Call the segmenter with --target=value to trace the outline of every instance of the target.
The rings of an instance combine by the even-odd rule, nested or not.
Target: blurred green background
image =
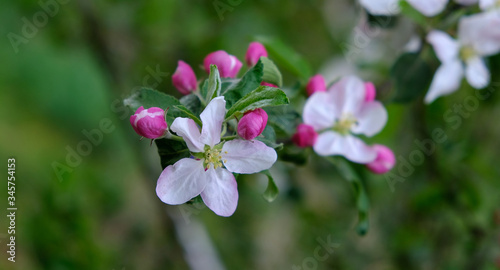
[[[4,163],[10,157],[16,158],[16,201],[18,209],[16,223],[16,263],[7,261],[7,190],[0,192],[3,211],[0,220],[0,269],[299,269],[393,269],[498,269],[500,254],[500,124],[500,93],[500,56],[489,59],[493,77],[489,98],[474,103],[475,90],[465,85],[457,92],[425,107],[421,99],[405,104],[390,103],[393,88],[388,76],[390,68],[410,36],[412,25],[402,18],[393,29],[370,32],[370,38],[351,55],[344,50],[356,42],[353,30],[363,20],[364,12],[352,1],[223,0],[219,1],[121,0],[95,1],[79,0],[55,1],[1,0],[0,5],[1,40],[0,45],[0,81],[1,119],[0,152]],[[243,60],[246,48],[256,35],[278,38],[296,50],[310,62],[313,72],[321,72],[330,79],[354,72],[378,85],[379,98],[386,102],[391,119],[383,132],[369,141],[390,145],[399,160],[392,174],[401,177],[377,176],[361,170],[371,201],[370,230],[367,236],[358,236],[355,229],[357,214],[351,186],[324,160],[312,157],[305,168],[279,162],[272,171],[281,189],[276,202],[268,203],[261,198],[267,180],[262,176],[242,177],[238,180],[240,196],[238,209],[231,218],[221,218],[205,208],[164,205],[155,195],[156,180],[161,170],[155,147],[135,134],[127,120],[131,113],[120,102],[138,86],[149,86],[176,96],[170,77],[180,58],[192,65],[199,78],[205,76],[200,66],[205,55],[221,48]],[[81,159],[73,157],[73,166],[67,165],[67,154],[78,147],[85,149],[86,131],[99,130],[103,122],[111,123],[111,131],[103,134]],[[419,160],[419,148],[415,142],[428,139],[436,129],[443,129],[448,139],[437,145],[434,153]],[[415,164],[411,173],[400,166],[411,159]],[[285,84],[291,87],[297,82],[284,71]],[[325,249],[321,242],[334,242],[331,249]],[[390,189],[387,178],[399,180]],[[40,25],[26,28],[26,20]],[[10,33],[17,35],[13,46]]]

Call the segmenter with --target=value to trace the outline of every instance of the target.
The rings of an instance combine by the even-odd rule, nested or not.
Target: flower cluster
[[[304,106],[303,117],[304,124],[299,125],[296,133],[293,137],[293,141],[300,147],[307,147],[312,146],[317,155],[324,156],[340,155],[355,163],[369,164],[368,168],[376,173],[384,173],[390,170],[394,164],[393,154],[387,147],[367,146],[357,135],[362,135],[370,137],[380,132],[388,120],[387,112],[382,104],[375,100],[375,87],[371,82],[366,83],[354,76],[345,77],[326,90],[324,80],[320,75],[316,75],[309,81],[307,92],[311,95]]]
[[[143,106],[138,108],[135,114],[130,117],[130,121],[133,128],[140,136],[155,140],[164,138],[183,142],[190,154],[165,167],[158,179],[156,190],[157,196],[165,203],[175,205],[185,203],[199,196],[210,209],[220,216],[230,216],[235,212],[238,202],[237,182],[234,174],[254,174],[268,169],[277,161],[277,154],[275,150],[255,138],[261,135],[267,125],[268,114],[260,107],[239,112],[243,115],[235,125],[232,121],[238,120],[237,116],[231,121],[231,116],[226,115],[226,101],[224,96],[210,97],[201,97],[200,88],[195,74],[191,66],[183,61],[179,61],[178,66],[172,77],[172,82],[175,88],[183,95],[194,94],[208,104],[200,114],[198,123],[191,117],[175,117],[170,126],[167,123],[168,110],[157,107],[151,107],[145,110]],[[214,64],[218,71],[216,80],[235,79],[243,64],[234,56],[220,50],[208,54],[204,60],[204,68],[209,74]],[[254,42],[249,45],[246,57],[246,62],[250,68],[256,65],[261,57],[267,57],[267,52],[262,44]],[[229,133],[229,129],[233,129],[236,135],[222,137]],[[171,101],[176,99],[170,96]]]

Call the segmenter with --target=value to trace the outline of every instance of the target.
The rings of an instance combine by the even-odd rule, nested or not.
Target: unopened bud
[[[297,132],[293,135],[292,140],[296,145],[302,148],[309,147],[313,146],[316,141],[318,134],[314,129],[312,126],[305,124],[299,124],[297,128]]]
[[[234,56],[229,54],[222,50],[218,50],[220,51],[213,52],[206,56],[204,60],[204,67],[208,74],[210,71],[210,65],[216,65],[222,78],[235,78],[242,66],[242,63]]]
[[[268,116],[266,112],[263,109],[259,108],[258,109],[247,112],[244,115],[240,120],[238,124],[238,130],[237,128],[238,135],[242,138],[246,140],[252,140],[261,134],[265,128],[267,124]]]
[[[145,109],[141,105],[137,110],[134,115],[130,116],[130,122],[137,134],[144,137],[152,139],[156,139],[165,136],[168,130],[168,126],[165,120],[165,112],[163,109],[156,107]]]

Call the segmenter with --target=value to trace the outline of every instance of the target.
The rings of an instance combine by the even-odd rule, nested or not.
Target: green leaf
[[[216,65],[211,65],[210,68],[210,73],[206,90],[206,94],[204,95],[206,103],[208,104],[214,97],[220,96],[221,86],[221,80],[219,72]]]
[[[299,166],[302,166],[306,164],[311,151],[310,149],[306,149],[300,148],[294,145],[286,145],[283,149],[278,152],[278,156],[279,160],[286,162],[289,162]]]
[[[405,53],[398,58],[391,71],[391,76],[395,83],[396,94],[392,101],[402,103],[409,102],[418,97],[429,88],[431,82],[433,77],[433,72],[426,62],[421,59],[417,53]]]
[[[129,107],[135,112],[139,107],[143,106],[145,109],[153,107],[158,107],[164,109],[169,109],[167,113],[166,118],[168,125],[171,125],[173,121],[176,117],[185,117],[186,115],[182,112],[175,108],[176,105],[181,105],[179,101],[174,97],[150,88],[141,88],[130,96],[130,97],[124,100],[124,104]]]
[[[194,94],[190,94],[185,96],[180,99],[180,103],[183,105],[197,116],[198,116],[201,114],[203,107],[202,109],[202,104],[198,96]]]
[[[223,92],[226,102],[226,107],[229,108],[236,102],[246,95],[260,86],[264,72],[264,67],[263,62],[259,60],[257,64],[245,73],[243,77],[238,82],[233,84],[229,86],[225,92]]]
[[[401,10],[401,14],[411,19],[425,29],[427,29],[429,25],[427,22],[427,18],[420,12],[415,9],[411,4],[406,1],[400,1],[399,3]]]
[[[300,115],[294,110],[289,106],[277,106],[275,107],[266,108],[265,110],[268,115],[268,124],[274,127],[276,131],[288,137],[290,137],[295,133],[297,125],[300,123]]]
[[[130,97],[124,100],[124,104],[129,107],[134,111],[138,109],[139,107],[143,106],[145,109],[153,107],[158,107],[164,109],[166,109],[175,105],[180,105],[180,102],[174,97],[150,88],[141,88],[130,96]]]
[[[279,193],[278,187],[277,187],[271,174],[268,169],[264,171],[260,172],[268,177],[268,185],[265,191],[262,195],[265,200],[269,202],[273,202],[277,197]]]
[[[356,199],[356,203],[358,210],[358,219],[357,231],[359,235],[364,235],[368,232],[369,226],[369,212],[370,206],[368,197],[363,184],[361,180],[358,175],[347,161],[341,158],[337,157],[327,157],[326,159],[336,166],[338,171],[342,177],[351,183],[355,194]]]
[[[283,86],[282,85],[282,77],[281,73],[273,61],[266,57],[261,57],[260,60],[264,66],[264,70],[263,74],[262,81],[276,85],[279,87]]]
[[[173,140],[163,139],[154,140],[158,148],[158,152],[161,161],[161,165],[163,169],[170,165],[174,164],[174,163],[183,158],[187,158],[191,156],[186,144],[183,142]]]
[[[199,118],[192,112],[189,109],[182,105],[177,105],[173,107],[184,113],[188,118],[189,118],[193,120],[200,126],[202,126],[202,122],[201,122],[200,118]]]
[[[268,106],[275,106],[289,104],[289,101],[285,93],[281,90],[277,88],[265,86],[260,86],[255,90],[251,92],[245,96],[233,105],[229,110],[226,115],[226,121],[232,117],[237,113],[243,113],[247,111]]]
[[[260,36],[255,39],[260,42],[265,46],[271,57],[273,59],[282,67],[303,80],[306,81],[312,75],[311,69],[308,63],[301,55],[296,52],[291,48],[280,40],[267,37]]]
[[[368,12],[367,11],[368,19],[368,24],[371,26],[386,29],[394,28],[398,20],[398,16],[385,16],[373,15]]]
[[[282,149],[283,145],[282,143],[278,144],[276,141],[276,134],[274,128],[269,125],[267,125],[261,135],[260,135],[256,138],[255,139],[260,141],[264,143],[268,146],[275,149],[279,150]]]

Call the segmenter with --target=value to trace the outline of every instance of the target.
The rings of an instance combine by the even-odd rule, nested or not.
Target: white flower
[[[436,30],[430,32],[427,37],[427,41],[433,46],[437,56],[442,64],[437,70],[428,92],[425,98],[425,103],[431,103],[437,98],[444,95],[452,93],[458,89],[464,76],[472,87],[479,89],[486,87],[490,81],[490,73],[484,62],[483,57],[494,55],[500,51],[500,17],[490,12],[464,17],[460,20],[458,30],[458,40],[454,39],[444,32]]]
[[[380,132],[387,122],[387,112],[381,103],[377,101],[365,101],[365,87],[363,81],[354,76],[345,77],[335,84],[326,92],[315,92],[308,100],[304,108],[303,117],[304,123],[313,127],[319,134],[313,146],[314,151],[322,156],[341,155],[354,162],[364,164],[371,162],[376,159],[377,153],[373,148],[366,145],[362,140],[355,136],[355,134],[364,135],[370,137]]]
[[[368,10],[368,12],[374,15],[383,15],[387,16],[399,14],[400,10],[399,5],[399,0],[360,0],[361,5]],[[449,0],[406,0],[407,2],[424,15],[430,17],[434,16],[442,12],[446,6]],[[471,5],[478,2],[478,0],[454,0],[458,3],[464,5]]]
[[[225,114],[225,102],[224,97],[217,97],[212,100],[200,115],[203,124],[201,132],[196,124],[192,119],[184,118],[176,118],[171,126],[171,130],[183,138],[195,158],[185,158],[165,168],[158,180],[156,190],[158,196],[163,202],[174,205],[182,204],[199,195],[210,209],[220,216],[229,216],[233,214],[237,206],[238,198],[237,183],[232,173],[249,174],[255,173],[268,169],[276,162],[277,156],[275,150],[258,141],[234,140],[221,143],[221,129]]]
[[[481,9],[484,10],[488,10],[493,9],[500,8],[500,1],[498,0],[479,0],[479,4]]]

